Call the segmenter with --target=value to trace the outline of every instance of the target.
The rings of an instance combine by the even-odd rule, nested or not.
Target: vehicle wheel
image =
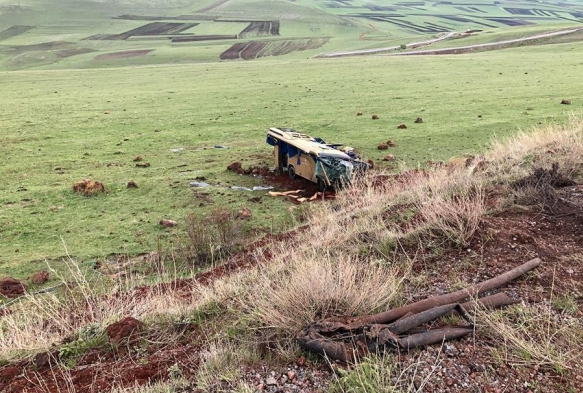
[[[327,186],[324,180],[320,179],[318,179],[318,187],[320,192],[324,193],[326,191],[327,187]]]
[[[293,180],[294,178],[295,180],[296,176],[295,170],[293,166],[289,166],[288,168],[288,172],[289,178]]]

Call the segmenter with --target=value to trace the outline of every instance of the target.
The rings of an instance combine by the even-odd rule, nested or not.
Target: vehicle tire
[[[323,193],[327,190],[327,186],[324,180],[320,179],[318,179],[318,183],[317,181],[319,191]]]
[[[293,166],[288,166],[288,172],[289,178],[293,180],[294,178],[295,180],[296,176],[295,170]]]

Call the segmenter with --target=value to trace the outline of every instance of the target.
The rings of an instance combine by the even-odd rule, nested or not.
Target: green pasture
[[[579,80],[583,70],[580,54],[583,46],[577,42],[455,56],[403,57],[378,56],[335,59],[273,60],[75,70],[1,71],[0,126],[2,133],[0,156],[0,275],[24,277],[69,253],[80,262],[88,263],[113,253],[139,254],[156,250],[160,243],[169,248],[177,247],[184,233],[184,217],[188,214],[205,215],[220,205],[236,210],[245,205],[254,213],[248,225],[250,235],[280,231],[294,224],[289,202],[267,196],[262,192],[231,191],[228,187],[263,185],[264,179],[236,175],[225,170],[232,161],[241,161],[245,167],[271,162],[271,149],[264,141],[268,126],[289,126],[331,142],[340,142],[354,147],[366,158],[373,159],[380,167],[395,170],[482,151],[493,137],[500,138],[540,124],[564,122],[572,113],[581,114],[583,101]],[[108,193],[92,197],[73,194],[73,182],[86,178],[104,182]],[[194,193],[189,183],[202,175],[213,186]],[[167,230],[156,225],[163,218],[178,220],[179,226]],[[377,151],[376,145],[391,138],[398,144],[389,151]],[[133,158],[139,154],[151,167],[137,168]],[[388,153],[396,155],[396,162],[386,164],[381,159]],[[130,179],[138,183],[138,190],[124,187]],[[560,105],[562,99],[571,99],[572,105]],[[396,128],[402,122],[409,127],[403,131]],[[425,119],[421,125],[412,123],[418,117]],[[226,145],[230,149],[214,149],[217,144]],[[249,199],[261,195],[261,204]],[[370,120],[373,113],[381,119]]]

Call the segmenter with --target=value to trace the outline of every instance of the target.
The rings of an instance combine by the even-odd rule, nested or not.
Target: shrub
[[[244,233],[241,223],[236,217],[236,212],[221,207],[215,209],[205,218],[201,218],[193,214],[191,214],[185,217],[186,229],[189,241],[186,247],[189,259],[199,266],[211,263],[215,263],[232,255],[238,248],[242,242],[244,237]]]

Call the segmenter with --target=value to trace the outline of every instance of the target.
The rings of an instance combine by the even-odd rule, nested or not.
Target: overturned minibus
[[[338,188],[350,183],[353,176],[363,174],[370,166],[356,157],[351,148],[345,148],[345,151],[340,151],[337,144],[327,144],[323,141],[298,132],[290,128],[269,128],[266,142],[274,148],[275,167],[279,169],[281,173],[288,173],[292,179],[298,176],[318,184],[321,191],[330,188]]]

